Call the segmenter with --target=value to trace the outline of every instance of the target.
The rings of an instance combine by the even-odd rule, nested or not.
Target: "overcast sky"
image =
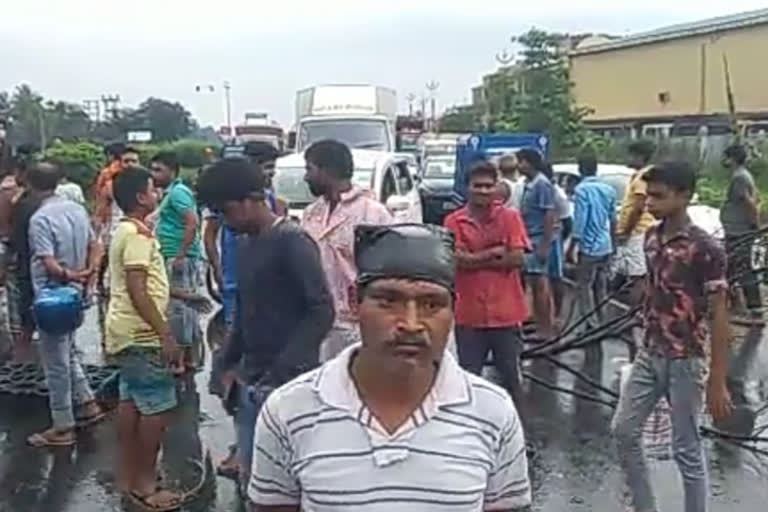
[[[129,2],[109,0],[0,0],[0,91],[25,82],[48,97],[76,102],[106,94],[119,94],[123,105],[133,106],[150,95],[180,101],[204,124],[225,122],[222,82],[227,79],[232,85],[233,121],[238,122],[245,111],[266,111],[287,126],[292,123],[295,90],[320,83],[373,83],[396,88],[404,112],[407,93],[424,94],[426,81],[439,81],[438,101],[441,108],[470,100],[470,88],[497,65],[493,55],[510,46],[508,38],[533,26],[549,30],[576,32],[604,32],[622,35],[678,23],[765,7],[765,0],[731,0],[727,2],[636,0],[461,1],[411,0],[310,0],[272,1],[264,0],[133,0]],[[216,86],[215,93],[195,93],[195,84]]]

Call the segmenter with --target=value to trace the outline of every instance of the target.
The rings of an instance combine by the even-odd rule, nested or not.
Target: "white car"
[[[389,152],[355,149],[351,149],[354,163],[353,184],[359,187],[373,192],[377,200],[386,206],[398,222],[422,223],[422,209],[421,200],[417,187],[418,179],[409,163],[407,156]],[[305,171],[305,161],[303,153],[294,153],[279,158],[276,162],[273,184],[276,195],[287,202],[290,216],[295,219],[301,219],[304,208],[313,202],[316,198],[312,196],[304,179]]]
[[[724,232],[719,217],[719,209],[698,203],[695,194],[693,200],[689,206],[687,212],[693,223],[705,230],[708,234],[720,240],[724,239]],[[610,185],[615,189],[617,196],[617,207],[620,206],[630,180],[635,171],[627,166],[615,164],[598,164],[597,178]],[[555,180],[566,192],[570,201],[575,186],[581,179],[577,164],[554,164],[553,169]]]

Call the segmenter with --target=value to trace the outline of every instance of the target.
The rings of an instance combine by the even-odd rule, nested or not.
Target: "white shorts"
[[[611,275],[624,275],[630,277],[641,277],[647,275],[647,266],[644,248],[645,238],[645,233],[633,235],[625,243],[617,246],[616,253],[613,260],[611,270]]]

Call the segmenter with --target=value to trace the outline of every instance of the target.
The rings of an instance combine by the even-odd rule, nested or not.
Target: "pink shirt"
[[[378,202],[371,193],[356,187],[341,195],[341,200],[330,213],[328,201],[323,196],[306,208],[303,215],[302,226],[318,244],[325,273],[329,282],[329,286],[334,298],[337,324],[348,324],[355,320],[349,304],[349,295],[355,284],[357,273],[354,257],[354,227],[361,224],[378,225],[386,225],[394,223],[392,217],[384,205]]]

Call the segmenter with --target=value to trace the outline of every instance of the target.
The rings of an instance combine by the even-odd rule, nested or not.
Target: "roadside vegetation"
[[[102,145],[91,142],[70,142],[56,141],[45,150],[45,157],[59,164],[63,168],[70,180],[79,184],[87,196],[98,172],[105,166],[105,162]],[[198,170],[206,162],[206,149],[212,149],[217,155],[219,148],[206,142],[195,140],[183,139],[178,141],[155,144],[134,144],[140,154],[141,161],[146,164],[160,151],[171,150],[177,153],[182,168],[181,173],[182,178],[192,186]]]

